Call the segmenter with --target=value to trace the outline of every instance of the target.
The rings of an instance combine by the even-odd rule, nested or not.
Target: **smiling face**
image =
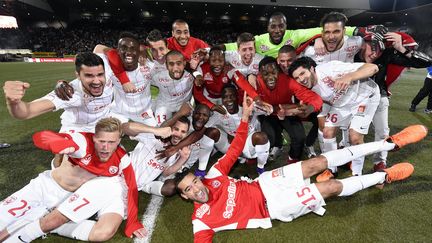
[[[276,65],[276,63],[268,63],[260,68],[260,73],[267,87],[271,90],[272,90],[276,87],[279,71]]]
[[[286,74],[288,74],[288,69],[293,62],[297,59],[297,56],[295,52],[289,52],[285,53],[279,53],[277,58],[277,62],[282,71]]]
[[[163,59],[164,57],[169,51],[166,44],[164,40],[160,40],[156,41],[149,41],[149,46],[151,47],[152,55],[154,59],[159,61]]]
[[[230,114],[235,114],[239,111],[238,100],[238,96],[236,91],[235,88],[231,87],[227,87],[222,90],[221,99],[222,99],[222,103],[227,110]]]
[[[138,66],[138,61],[140,50],[140,46],[138,41],[131,38],[126,37],[119,39],[118,46],[118,51],[124,67],[126,71],[131,71],[135,70]]]
[[[188,43],[190,37],[189,28],[187,23],[181,23],[177,22],[173,24],[172,31],[172,35],[181,46],[186,46]]]
[[[178,185],[178,189],[179,189],[181,193],[180,195],[184,198],[193,201],[193,202],[204,203],[208,202],[209,198],[209,192],[208,188],[204,185],[200,179],[191,173],[189,173],[182,179]]]
[[[81,81],[84,91],[88,94],[94,97],[98,97],[102,95],[104,90],[104,88],[106,81],[105,77],[105,73],[103,65],[93,66],[87,66],[83,64],[80,68],[80,71],[76,73],[77,78]]]
[[[170,77],[173,79],[179,79],[183,76],[185,65],[186,67],[186,62],[184,59],[183,55],[179,54],[171,54],[173,55],[168,55],[166,59],[166,65],[169,72]]]
[[[378,47],[376,52],[372,50],[371,42],[369,41],[366,42],[365,41],[360,52],[360,58],[363,59],[364,62],[368,63],[372,63],[382,55],[382,51],[378,50]]]
[[[189,129],[189,125],[187,123],[183,123],[183,122],[178,121],[173,125],[172,129],[172,133],[171,138],[170,140],[172,145],[176,145],[182,140],[186,137]]]
[[[300,66],[295,70],[293,71],[292,75],[295,80],[300,84],[304,86],[309,89],[310,89],[315,85],[317,81],[317,77],[315,72],[314,67],[312,67],[309,69],[303,68],[305,67]]]
[[[209,61],[210,67],[213,73],[217,76],[218,76],[222,73],[225,63],[225,57],[223,51],[217,50],[213,51],[209,54]]]
[[[238,50],[238,52],[241,58],[242,63],[247,66],[251,64],[253,59],[255,55],[255,45],[254,41],[248,41],[250,42],[245,42],[240,44]]]
[[[100,131],[93,136],[93,140],[96,153],[101,162],[105,162],[108,161],[117,148],[120,142],[120,134],[118,131],[114,132],[110,132]]]
[[[210,109],[205,105],[200,105],[196,107],[192,115],[192,125],[194,129],[194,130],[198,131],[201,130],[208,121],[210,116]]]
[[[322,32],[322,38],[325,46],[328,52],[333,52],[340,49],[342,47],[343,43],[343,38],[345,34],[345,28],[342,22],[329,22],[325,24],[324,24]]]
[[[280,16],[272,16],[274,17],[270,18],[267,29],[268,32],[270,37],[270,41],[274,44],[276,45],[280,44],[285,33],[286,29],[286,21],[284,17]]]

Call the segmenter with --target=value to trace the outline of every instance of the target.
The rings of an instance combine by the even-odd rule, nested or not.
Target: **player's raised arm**
[[[344,90],[348,88],[354,81],[365,79],[370,77],[377,73],[379,69],[377,65],[370,63],[366,63],[356,70],[356,71],[348,73],[339,78],[336,79],[334,87],[338,90]]]
[[[8,109],[12,117],[23,120],[32,118],[40,115],[47,112],[54,110],[55,106],[51,101],[44,99],[38,99],[31,102],[26,102],[22,100],[24,96],[27,89],[30,88],[30,84],[25,82],[19,81],[5,81],[3,88],[4,92]]]

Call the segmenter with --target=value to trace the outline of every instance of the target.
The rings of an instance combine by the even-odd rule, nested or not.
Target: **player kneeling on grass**
[[[325,153],[315,158],[281,167],[271,171],[265,172],[252,182],[233,179],[228,176],[232,167],[241,153],[247,137],[248,118],[252,111],[253,104],[249,98],[249,103],[243,105],[242,121],[237,131],[236,135],[227,152],[209,171],[203,181],[186,170],[176,176],[176,185],[181,196],[194,202],[194,211],[192,218],[194,237],[194,242],[211,242],[215,232],[231,229],[258,228],[268,228],[272,226],[271,219],[276,219],[287,222],[310,212],[323,215],[325,203],[324,199],[336,196],[348,196],[363,189],[377,184],[388,183],[404,179],[410,176],[414,170],[413,166],[408,163],[397,164],[380,172],[337,180],[333,179],[325,182],[309,184],[309,178],[321,172],[331,166],[340,166],[355,158],[385,150],[389,151],[398,149],[410,143],[418,142],[427,135],[427,128],[421,125],[410,126],[399,133],[381,141],[363,144]]]

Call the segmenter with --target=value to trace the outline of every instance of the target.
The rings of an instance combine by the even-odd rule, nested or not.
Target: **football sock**
[[[341,182],[343,186],[342,191],[338,196],[349,196],[359,191],[374,185],[384,183],[385,178],[387,173],[383,172],[374,172],[376,173],[359,176],[353,176],[345,179],[337,180]]]
[[[201,140],[200,142],[199,155],[199,162],[198,169],[202,171],[205,171],[207,167],[208,162],[214,146],[214,140],[204,135]]]
[[[269,154],[270,144],[268,141],[266,144],[262,145],[257,145],[256,144],[255,149],[257,156],[257,167],[263,169],[267,161]]]
[[[92,229],[96,223],[96,221],[90,220],[85,220],[78,223],[70,222],[69,222],[59,227],[51,232],[52,233],[56,233],[62,236],[83,241],[87,241],[89,240],[89,236]]]

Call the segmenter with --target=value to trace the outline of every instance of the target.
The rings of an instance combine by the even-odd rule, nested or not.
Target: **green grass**
[[[307,215],[289,223],[273,222],[274,227],[268,230],[256,229],[257,230],[227,231],[216,234],[214,242],[382,242],[430,242],[432,237],[430,230],[432,223],[431,214],[432,184],[431,180],[432,168],[431,159],[432,143],[431,134],[423,141],[389,155],[389,163],[408,161],[414,164],[416,170],[414,175],[408,180],[387,186],[382,190],[371,188],[350,197],[327,200],[326,213],[323,218],[313,214]],[[34,148],[30,138],[33,132],[45,129],[58,130],[60,126],[59,119],[60,112],[54,112],[26,121],[19,121],[11,118],[7,112],[2,91],[0,97],[0,142],[12,143],[12,147],[0,150],[0,200],[24,186],[39,173],[49,168],[52,154]],[[33,86],[27,91],[25,100],[29,101],[45,94],[52,90],[58,79],[72,79],[74,75],[74,68],[72,64],[18,63],[0,63],[0,82],[7,80],[20,80],[29,82]],[[421,123],[432,128],[432,116],[423,113],[425,102],[420,104],[416,113],[407,112],[411,100],[422,85],[425,75],[425,70],[413,70],[406,72],[401,80],[392,88],[393,96],[390,102],[390,127],[392,132],[397,132],[407,125]],[[193,240],[191,221],[192,204],[184,201],[178,197],[166,198],[158,218],[152,242],[189,242]],[[254,174],[255,168],[242,165],[233,168],[233,175]],[[140,192],[140,216],[143,213],[150,197]],[[40,242],[73,242],[75,241],[52,235]],[[123,237],[122,230],[109,242],[130,242],[131,240]],[[372,168],[371,160],[367,157],[364,172],[368,173]],[[273,168],[283,164],[283,159],[267,166]],[[126,147],[132,148],[133,143],[125,139]],[[365,141],[372,141],[370,134]],[[348,172],[343,172],[342,177],[348,176]]]

